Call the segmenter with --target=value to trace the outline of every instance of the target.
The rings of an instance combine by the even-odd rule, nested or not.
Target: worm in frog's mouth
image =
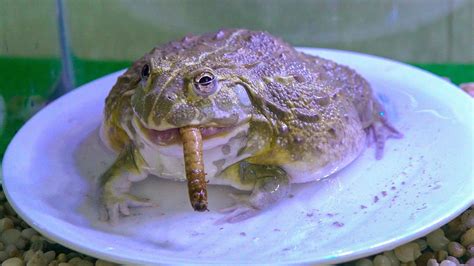
[[[179,132],[179,128],[173,128],[165,130],[159,130],[151,129],[146,127],[142,124],[138,123],[140,130],[150,142],[158,145],[165,146],[181,142],[181,137]],[[197,125],[196,127],[199,128],[203,139],[208,139],[214,137],[218,135],[225,134],[230,132],[238,125],[232,126],[223,127],[207,126],[201,126]]]

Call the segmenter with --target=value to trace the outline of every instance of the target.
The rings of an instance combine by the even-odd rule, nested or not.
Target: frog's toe
[[[382,158],[384,149],[385,143],[389,138],[394,138],[396,139],[403,138],[403,134],[399,131],[386,120],[382,120],[374,123],[368,128],[368,139],[369,145],[374,142],[376,151],[376,159],[378,160]]]
[[[101,204],[101,206],[99,208],[99,219],[100,221],[104,221],[105,222],[109,220],[108,210],[107,209],[105,205]]]
[[[103,221],[108,222],[111,224],[115,224],[118,222],[119,214],[119,204],[112,204],[108,203],[110,204],[105,204],[101,207],[100,212],[100,220]]]
[[[147,199],[140,198],[135,196],[128,193],[124,193],[119,197],[115,197],[111,199],[106,199],[103,201],[103,205],[100,212],[100,219],[104,221],[109,221],[112,225],[118,222],[120,215],[129,216],[130,214],[130,207],[150,207],[154,205]]]
[[[119,205],[119,209],[120,213],[126,216],[129,216],[130,214],[130,212],[128,204],[124,203],[120,204]]]
[[[126,202],[129,207],[151,207],[155,205],[148,199],[144,198],[142,198],[129,194],[127,194],[126,197],[127,198]]]

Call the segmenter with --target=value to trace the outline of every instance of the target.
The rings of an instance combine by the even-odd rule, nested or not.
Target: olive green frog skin
[[[145,179],[149,174],[181,181],[186,181],[182,147],[178,131],[180,127],[194,125],[201,128],[206,176],[210,184],[228,185],[251,193],[231,196],[236,200],[235,205],[223,211],[222,222],[237,222],[248,218],[273,205],[288,195],[291,184],[313,181],[326,177],[346,166],[362,152],[369,142],[375,142],[377,159],[381,157],[385,140],[391,137],[400,138],[401,134],[384,119],[384,110],[375,98],[367,81],[351,69],[328,60],[299,52],[283,41],[267,33],[240,29],[231,29],[203,35],[191,36],[155,48],[134,63],[117,81],[106,100],[105,112],[101,133],[104,143],[118,153],[117,161],[101,176],[102,218],[117,221],[120,215],[129,215],[129,207],[150,206],[150,202],[129,194],[132,183]]]

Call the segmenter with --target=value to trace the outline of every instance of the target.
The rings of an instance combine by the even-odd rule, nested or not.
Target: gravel
[[[342,264],[343,265],[370,266],[423,266],[427,265],[434,266],[457,266],[461,265],[474,266],[474,205],[446,225],[432,232],[426,236],[400,246],[394,249],[373,256]],[[0,187],[0,258],[1,266],[104,266],[112,266],[116,264],[81,254],[60,245],[42,236],[18,217],[7,201],[3,192]]]

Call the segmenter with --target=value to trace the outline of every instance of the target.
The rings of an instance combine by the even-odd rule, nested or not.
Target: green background
[[[266,30],[297,46],[323,47],[357,51],[386,57],[416,65],[439,75],[448,77],[456,84],[474,81],[474,0],[434,0],[366,1],[322,0],[230,1],[167,0],[160,1],[92,0],[76,1],[58,0],[28,1],[0,0],[0,159],[9,141],[25,121],[46,104],[63,93],[94,79],[125,67],[156,45],[179,38],[190,33],[201,33],[228,27],[242,27],[259,30]]]

